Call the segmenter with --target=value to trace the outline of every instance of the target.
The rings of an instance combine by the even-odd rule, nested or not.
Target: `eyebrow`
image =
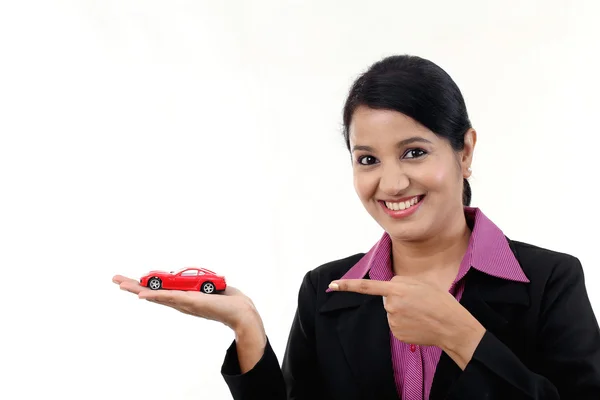
[[[401,141],[396,144],[396,147],[399,148],[406,146],[410,144],[419,142],[432,144],[432,142],[422,137],[415,136]],[[353,152],[358,150],[365,151],[373,152],[374,150],[373,148],[369,146],[357,145],[352,148]]]

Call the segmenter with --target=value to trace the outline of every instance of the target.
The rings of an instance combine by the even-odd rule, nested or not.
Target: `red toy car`
[[[188,267],[175,272],[157,271],[158,270],[151,271],[140,279],[140,284],[153,290],[166,289],[174,290],[199,291],[209,294],[225,290],[226,288],[226,281],[225,277],[218,275],[214,272],[204,268]]]

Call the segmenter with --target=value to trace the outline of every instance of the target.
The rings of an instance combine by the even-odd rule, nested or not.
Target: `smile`
[[[391,216],[395,218],[407,217],[416,211],[420,206],[425,195],[419,195],[410,198],[402,199],[399,201],[386,201],[380,200],[379,202],[386,213]]]

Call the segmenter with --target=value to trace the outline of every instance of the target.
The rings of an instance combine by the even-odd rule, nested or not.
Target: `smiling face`
[[[471,164],[472,152],[475,141],[475,131],[469,130],[465,136],[465,147],[460,153],[453,150],[448,140],[437,135],[411,118],[397,111],[372,109],[364,106],[360,106],[354,111],[349,129],[355,189],[361,201],[369,213],[392,238],[405,241],[424,240],[440,233],[462,215],[462,201],[463,179],[470,175],[468,168]]]

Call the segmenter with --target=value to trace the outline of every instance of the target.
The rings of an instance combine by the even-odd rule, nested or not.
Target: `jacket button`
[[[415,352],[416,350],[416,345],[412,344],[410,346],[410,350],[411,352]]]

